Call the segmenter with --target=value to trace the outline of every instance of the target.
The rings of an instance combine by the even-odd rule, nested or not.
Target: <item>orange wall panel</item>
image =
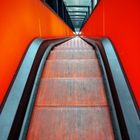
[[[140,0],[132,0],[134,1],[128,0],[100,0],[99,5],[98,5],[88,21],[85,25],[82,30],[82,34],[86,36],[93,37],[99,37],[106,36],[110,38],[116,48],[117,52],[118,53],[122,63],[125,71],[129,80],[136,98],[140,108],[140,53],[140,42],[139,44],[140,38]]]
[[[29,44],[34,38],[39,37],[52,38],[68,36],[72,36],[73,34],[71,29],[56,15],[46,6],[39,0],[16,0],[8,1],[0,0],[0,54],[0,105],[15,73],[23,55]]]

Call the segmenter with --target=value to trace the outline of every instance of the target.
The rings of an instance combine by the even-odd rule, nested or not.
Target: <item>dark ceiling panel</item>
[[[80,31],[80,29],[87,20],[92,11],[96,5],[98,0],[63,0],[67,9],[69,15],[75,29]]]

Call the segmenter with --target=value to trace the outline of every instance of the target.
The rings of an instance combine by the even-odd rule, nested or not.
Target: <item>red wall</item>
[[[6,92],[13,77],[21,59],[25,51],[29,44],[34,38],[39,37],[53,38],[58,37],[69,36],[73,35],[72,31],[70,30],[68,26],[66,26],[64,22],[52,12],[39,0],[13,0],[9,1],[5,0],[0,0],[0,105]]]
[[[82,30],[82,35],[92,37],[96,37],[107,36],[111,39],[114,44],[116,48],[123,65],[133,90],[138,103],[140,108],[140,0],[100,0],[99,4]]]

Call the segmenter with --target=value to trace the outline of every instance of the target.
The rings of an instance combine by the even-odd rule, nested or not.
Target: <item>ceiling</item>
[[[66,6],[68,12],[70,16],[70,18],[72,22],[75,29],[75,31],[79,32],[81,27],[82,27],[88,18],[92,11],[95,7],[97,3],[98,0],[63,0]]]

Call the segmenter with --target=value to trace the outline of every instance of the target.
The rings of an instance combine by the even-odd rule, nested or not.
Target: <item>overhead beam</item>
[[[82,28],[85,23],[87,20],[89,16],[88,17],[88,13],[86,13],[85,19],[83,21],[80,28]]]
[[[76,5],[69,5],[65,7],[70,8],[85,8],[89,11],[87,11],[88,13],[88,17],[90,14],[90,6],[86,6]]]
[[[72,20],[72,22],[81,22],[82,25],[83,21],[84,20]]]
[[[70,13],[87,13],[87,11],[79,11],[81,10],[77,11],[72,11],[66,10]]]
[[[85,17],[70,17],[70,19],[79,19],[80,18],[85,19]]]
[[[85,19],[71,19],[72,21],[75,20],[79,21],[79,20],[83,21]]]
[[[70,20],[84,20],[84,18],[73,18]]]
[[[82,8],[88,8],[89,6],[76,5],[68,5],[65,7],[69,7]]]
[[[76,19],[70,19],[73,20],[85,20],[82,18],[77,18],[79,19],[74,18]]]
[[[70,15],[70,17],[85,17],[87,15]]]
[[[86,16],[86,14],[82,15],[84,14],[69,14],[69,16]]]

